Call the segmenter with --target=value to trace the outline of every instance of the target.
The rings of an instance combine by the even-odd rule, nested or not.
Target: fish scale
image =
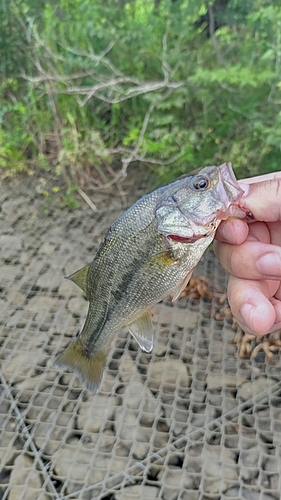
[[[218,167],[206,167],[197,174],[179,179],[144,196],[116,220],[111,226],[95,257],[92,262],[68,277],[83,290],[89,302],[89,308],[85,323],[78,337],[58,358],[57,364],[73,371],[81,378],[87,388],[94,393],[98,391],[109,347],[114,335],[125,325],[144,351],[151,352],[153,345],[153,329],[150,310],[158,302],[172,293],[176,299],[187,284],[194,268],[213,239],[220,221],[230,216],[245,217],[245,211],[240,203],[243,192],[236,180],[229,162]]]

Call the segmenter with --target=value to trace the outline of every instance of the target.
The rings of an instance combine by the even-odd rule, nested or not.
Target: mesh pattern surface
[[[225,319],[217,320],[210,314],[214,305],[209,299],[195,300],[184,296],[174,305],[167,299],[154,308],[155,345],[152,354],[142,353],[133,338],[124,330],[116,337],[112,345],[100,392],[95,397],[83,389],[75,376],[53,367],[54,359],[70,342],[81,326],[86,313],[87,303],[77,287],[62,278],[89,262],[110,224],[122,211],[111,204],[108,209],[94,213],[86,207],[73,213],[51,206],[46,210],[45,201],[27,191],[18,195],[19,188],[4,188],[0,192],[2,208],[0,241],[1,247],[0,270],[1,331],[0,436],[0,500],[50,500],[59,499],[102,500],[149,499],[177,500],[209,500],[232,499],[267,500],[280,499],[281,483],[281,404],[280,355],[275,355],[269,364],[261,353],[254,359],[241,360],[237,356],[237,347],[231,343],[235,334]],[[226,277],[210,250],[195,271],[210,278],[213,289],[226,287]]]

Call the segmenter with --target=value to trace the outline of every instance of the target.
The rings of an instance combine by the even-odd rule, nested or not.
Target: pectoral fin
[[[181,293],[186,287],[192,275],[193,271],[193,268],[185,277],[182,281],[178,286],[176,289],[172,300],[173,302],[177,300]]]
[[[127,325],[129,330],[132,335],[136,340],[143,351],[147,352],[151,352],[153,345],[153,329],[151,317],[150,312],[146,312],[139,317],[139,318],[129,325]]]
[[[89,300],[87,296],[87,280],[89,269],[91,264],[89,264],[74,273],[68,276],[66,276],[66,279],[70,279],[72,281],[80,288],[81,288],[85,295],[88,300]]]

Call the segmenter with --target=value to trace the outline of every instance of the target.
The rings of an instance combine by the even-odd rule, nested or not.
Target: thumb
[[[244,194],[242,198],[243,203],[250,211],[257,221],[270,222],[276,222],[281,220],[281,172],[274,174],[277,176],[273,179],[267,180],[259,182],[259,177],[256,177],[256,182],[253,182],[254,178],[249,185],[248,180],[239,182],[240,186],[244,190]]]

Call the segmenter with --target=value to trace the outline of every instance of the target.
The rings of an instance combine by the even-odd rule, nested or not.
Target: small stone
[[[151,390],[159,390],[161,387],[165,393],[173,393],[178,387],[186,389],[190,387],[191,382],[191,378],[188,373],[187,366],[182,362],[178,360],[166,359],[168,360],[163,360],[157,361],[151,365],[151,368],[148,373],[148,385]]]
[[[36,367],[37,364],[44,362],[45,358],[41,355],[39,351],[35,349],[30,349],[32,350],[19,352],[16,351],[11,359],[7,358],[8,359],[2,361],[1,366],[2,371],[6,379],[11,383],[18,382],[28,377],[31,377],[33,371]]]
[[[199,319],[199,315],[197,311],[195,311],[184,309],[177,308],[176,311],[173,316],[173,324],[179,326],[177,327],[183,328],[194,329],[198,324]]]
[[[77,287],[75,287],[73,283],[70,282],[70,280],[66,279],[65,280],[63,276],[62,277],[58,291],[58,294],[61,296],[66,298],[72,296],[76,296],[77,294]]]
[[[7,318],[6,323],[6,327],[8,328],[12,328],[16,327],[19,329],[25,327],[29,317],[28,313],[22,309],[11,311],[10,312],[10,317]]]
[[[39,253],[49,256],[53,254],[55,252],[57,245],[56,243],[46,242],[44,242],[38,250],[38,254]]]
[[[224,387],[235,387],[236,389],[237,383],[237,377],[235,376],[229,375],[222,373],[211,373],[211,372],[207,374],[207,379],[208,389],[211,391],[219,391]]]
[[[250,490],[243,488],[242,489],[238,486],[236,487],[230,487],[232,488],[226,490],[224,494],[224,498],[234,499],[253,500],[261,500],[261,496],[260,489],[257,491]],[[278,497],[264,493],[262,495],[262,500],[274,500]]]
[[[103,432],[98,432],[97,435],[97,440],[100,451],[108,453],[112,452],[114,445],[116,441],[116,436],[113,430],[109,429],[107,429]],[[91,434],[92,438],[93,434]]]
[[[137,369],[136,363],[133,360],[128,352],[126,351],[122,357],[118,368],[119,373],[121,380],[125,383],[129,383],[132,379],[142,381],[141,376]]]
[[[71,432],[74,422],[71,414],[64,412],[58,414],[58,413],[54,411],[47,414],[45,419],[40,419],[39,423],[34,426],[32,433],[35,443],[38,448],[43,450],[46,455],[52,456],[57,451],[65,437],[65,435]]]
[[[47,289],[51,290],[55,288],[56,289],[58,289],[61,284],[62,278],[63,277],[59,275],[54,273],[54,271],[49,271],[39,276],[35,284],[43,290],[43,289]]]
[[[199,499],[201,495],[199,491],[185,490],[181,495],[181,500],[199,500]]]
[[[276,472],[280,470],[281,470],[281,457],[277,456],[278,457],[272,456],[274,457],[269,457],[265,460],[263,462],[263,470],[267,472]]]
[[[5,256],[21,251],[24,245],[23,244],[24,238],[18,234],[16,235],[0,235],[0,242],[1,254]]]
[[[17,500],[21,497],[21,500],[36,500],[40,494],[40,499],[44,500],[48,500],[49,495],[45,494],[42,495],[42,487],[43,479],[40,474],[37,470],[33,462],[30,458],[25,455],[21,455],[16,458],[12,472],[10,478],[9,486],[10,486],[9,500]]]
[[[224,484],[224,480],[220,477],[216,477],[212,478],[213,477],[205,477],[203,482],[203,486],[202,488],[205,494],[213,495],[217,495],[220,491]]]
[[[149,443],[137,442],[134,442],[130,451],[135,459],[139,460],[143,460],[148,454],[150,446]]]
[[[167,349],[168,347],[166,339],[162,339],[158,337],[155,342],[153,348],[153,352],[155,356],[160,357],[164,357],[167,352]]]
[[[240,453],[240,457],[241,463],[244,467],[249,468],[253,467],[251,468],[257,467],[258,462],[259,464],[260,451],[258,447],[259,446],[254,446],[249,449],[250,450],[242,451]]]
[[[145,485],[131,485],[133,486],[128,486],[119,491],[115,493],[115,496],[116,500],[131,500],[135,498],[139,500],[153,500],[159,498],[159,490],[157,487]]]
[[[27,304],[26,309],[29,313],[38,313],[42,311],[45,313],[47,310],[49,313],[57,311],[58,305],[58,300],[59,299],[50,297],[39,295],[38,295],[29,300]]]
[[[0,472],[4,466],[11,466],[17,456],[21,453],[22,449],[22,444],[20,438],[14,439],[17,425],[16,421],[11,417],[8,422],[5,422],[5,428],[0,430]],[[7,420],[7,415],[5,415],[5,419]]]
[[[88,486],[93,485],[103,480],[107,472],[107,468],[110,458],[99,463],[99,468],[89,474],[89,464],[91,463],[91,459],[93,455],[95,444],[91,443],[90,445],[83,443],[76,438],[72,437],[69,442],[61,446],[57,451],[55,455],[54,466],[58,478],[63,482],[67,480],[69,493],[81,488],[81,483],[85,481],[85,477],[87,476],[87,482]],[[75,461],[73,458],[75,454]]]
[[[222,477],[229,480],[236,481],[238,480],[239,474],[237,468],[238,467],[232,466],[234,467],[224,465],[223,467],[222,462],[220,462],[215,460],[211,460],[211,453],[210,456],[210,460],[208,460],[208,463],[206,467],[206,475],[209,477]]]
[[[68,276],[72,274],[78,270],[82,268],[90,262],[88,260],[88,262],[81,259],[70,257],[65,263],[66,275]]]
[[[3,213],[9,215],[14,213],[20,209],[25,209],[23,208],[27,207],[30,202],[30,198],[28,197],[19,196],[8,200],[3,203],[1,208]]]
[[[125,411],[123,407],[118,407],[115,412],[115,431],[119,436],[121,441],[126,441],[127,446],[131,445],[134,440],[137,440],[138,436],[139,428],[138,417],[135,412],[131,410]]]
[[[7,292],[6,298],[9,303],[13,303],[17,308],[19,308],[23,306],[26,300],[26,296],[18,290],[18,287],[14,286],[10,286]]]
[[[47,379],[47,374],[43,380],[41,375],[39,376],[35,376],[23,378],[16,383],[17,393],[17,399],[22,403],[28,403],[34,393],[39,393],[45,390],[50,384],[50,375]],[[51,380],[53,381],[56,379],[57,373],[53,370]]]
[[[158,320],[159,324],[163,325],[170,324],[171,322],[173,312],[173,308],[163,303],[159,304],[158,304],[154,307],[153,312],[155,311],[155,314],[159,315],[158,318]]]
[[[155,448],[159,450],[160,449],[167,445],[168,442],[170,437],[168,430],[167,428],[167,432],[156,431],[153,436],[153,444]]]
[[[124,471],[128,460],[127,456],[115,456],[113,461],[111,454],[98,452],[95,456],[96,442],[91,442],[87,443],[74,437],[65,444],[60,447],[55,454],[54,465],[55,472],[59,480],[63,482],[67,481],[67,490],[69,494],[81,489],[81,485],[87,482],[87,486],[91,486],[103,481],[108,476],[109,470],[111,475]],[[94,490],[91,490],[91,494],[89,498],[97,498],[92,496]],[[121,481],[119,477],[118,483]]]
[[[1,265],[0,270],[0,280],[2,287],[5,282],[9,282],[14,284],[11,286],[14,286],[18,273],[19,275],[20,270],[20,266],[12,265]]]
[[[112,375],[107,371],[105,371],[102,379],[100,388],[99,393],[101,394],[105,394],[109,395],[112,394],[114,386],[116,383],[116,377]]]
[[[152,427],[147,427],[140,425],[139,420],[139,415],[133,410],[127,410],[125,411],[123,407],[118,407],[115,412],[115,431],[123,445],[129,448],[136,443],[140,443],[149,444],[153,431]],[[147,448],[143,446],[141,451],[136,453],[143,458],[143,454]]]
[[[6,399],[4,389],[3,390],[1,385],[0,388],[0,395],[1,399],[0,414],[0,429],[2,429],[3,425],[3,424],[7,419],[7,413],[8,415],[11,411],[11,401],[8,400],[10,399]]]
[[[15,315],[17,315],[18,318],[22,314],[17,311],[11,311],[10,309],[10,305],[8,301],[4,299],[0,299],[0,320],[3,321],[5,320],[5,324],[6,328],[10,328],[12,327],[8,326],[11,321],[12,321],[13,324],[13,320],[10,319]]]
[[[19,260],[21,264],[28,265],[31,261],[33,258],[33,252],[29,250],[28,251],[22,252],[21,253],[19,257]]]
[[[110,396],[101,394],[97,394],[91,401],[87,401],[82,403],[80,407],[77,419],[77,424],[78,428],[86,432],[92,433],[99,432],[104,423],[107,421],[113,420],[113,415],[115,410],[118,405],[118,399],[114,396]]]
[[[126,387],[125,392],[123,397],[126,402],[126,404],[129,409],[136,410],[136,414],[141,413],[141,423],[146,425],[150,425],[153,423],[158,406],[158,402],[152,393],[149,388],[145,387],[141,380],[137,381],[134,381]]]
[[[67,305],[68,309],[72,313],[74,317],[79,317],[84,316],[86,312],[87,302],[84,296],[77,296],[79,297],[74,297],[70,299]]]
[[[243,383],[239,390],[238,394],[243,401],[246,401],[251,398],[259,395],[263,392],[268,392],[270,387],[275,381],[266,377],[262,376],[259,377],[254,379],[254,380]]]
[[[31,424],[36,424],[39,414],[40,416],[40,420],[45,421],[48,416],[55,410],[58,410],[59,407],[65,394],[65,391],[59,387],[54,386],[50,386],[45,389],[37,393],[28,409],[27,416]]]
[[[189,411],[185,405],[181,404],[181,402],[171,398],[170,401],[166,399],[164,405],[163,403],[163,408],[166,421],[168,427],[170,427],[174,434],[178,435],[183,432],[187,428],[187,424],[189,415]]]
[[[194,481],[194,475],[189,473],[185,470],[178,467],[168,467],[163,470],[159,475],[159,480],[163,485],[163,500],[177,500],[179,493],[179,485],[181,485],[181,488],[188,489],[194,489],[195,484]]]

